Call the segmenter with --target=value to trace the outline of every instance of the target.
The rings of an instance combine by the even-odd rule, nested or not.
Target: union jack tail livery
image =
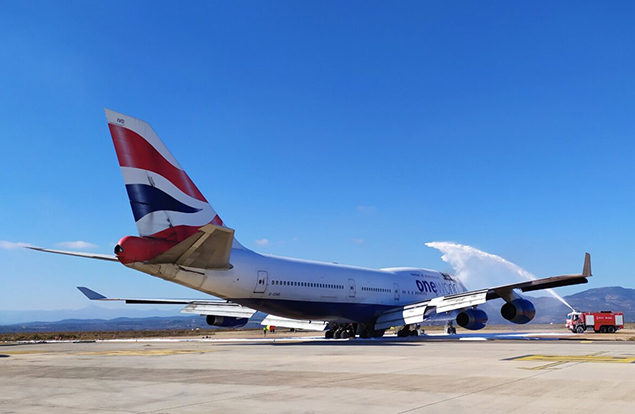
[[[212,224],[223,227],[223,222],[149,124],[141,120],[106,109],[105,111],[117,155],[124,179],[129,199],[138,230],[139,236],[171,242],[181,242],[198,231],[203,225]]]

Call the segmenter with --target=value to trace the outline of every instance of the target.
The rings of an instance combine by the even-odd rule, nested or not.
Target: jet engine
[[[485,327],[488,320],[488,316],[483,310],[477,309],[472,308],[461,312],[457,315],[456,319],[456,323],[460,326],[466,329],[473,330],[479,330]]]
[[[207,324],[209,325],[221,327],[239,327],[244,326],[248,322],[248,318],[243,318],[227,317],[212,315],[207,315],[206,320]]]
[[[516,299],[504,304],[501,309],[501,315],[508,321],[518,324],[525,324],[529,322],[534,318],[536,311],[533,303],[525,299]]]

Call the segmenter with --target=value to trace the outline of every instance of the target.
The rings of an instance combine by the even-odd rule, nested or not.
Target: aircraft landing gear
[[[456,329],[453,325],[453,321],[448,321],[445,326],[445,333],[449,335],[456,334]]]
[[[397,336],[400,337],[417,336],[420,334],[415,326],[414,329],[411,329],[411,325],[406,325],[401,329],[397,332]]]
[[[364,339],[371,338],[376,338],[384,336],[385,330],[374,330],[365,326],[361,324],[357,324],[357,334],[360,338]]]
[[[333,325],[330,329],[325,332],[325,339],[354,339],[357,335],[361,338],[378,338],[383,336],[385,332],[385,329],[379,330],[375,330],[367,327],[361,324],[340,324],[336,325]]]
[[[325,332],[325,339],[347,339],[355,337],[355,329],[356,327],[352,324],[341,324],[337,325]]]

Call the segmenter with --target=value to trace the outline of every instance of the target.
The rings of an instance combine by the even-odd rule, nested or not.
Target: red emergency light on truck
[[[592,329],[597,333],[614,333],[618,330],[624,328],[624,318],[622,312],[603,311],[599,312],[580,312],[574,311],[567,315],[566,327],[575,333],[582,333],[588,329]]]

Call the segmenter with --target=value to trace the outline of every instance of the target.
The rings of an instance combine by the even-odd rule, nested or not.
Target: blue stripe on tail
[[[143,184],[127,184],[126,187],[133,212],[133,214],[136,222],[146,215],[153,212],[165,210],[186,213],[195,213],[202,210],[187,205],[175,199],[158,188]]]

